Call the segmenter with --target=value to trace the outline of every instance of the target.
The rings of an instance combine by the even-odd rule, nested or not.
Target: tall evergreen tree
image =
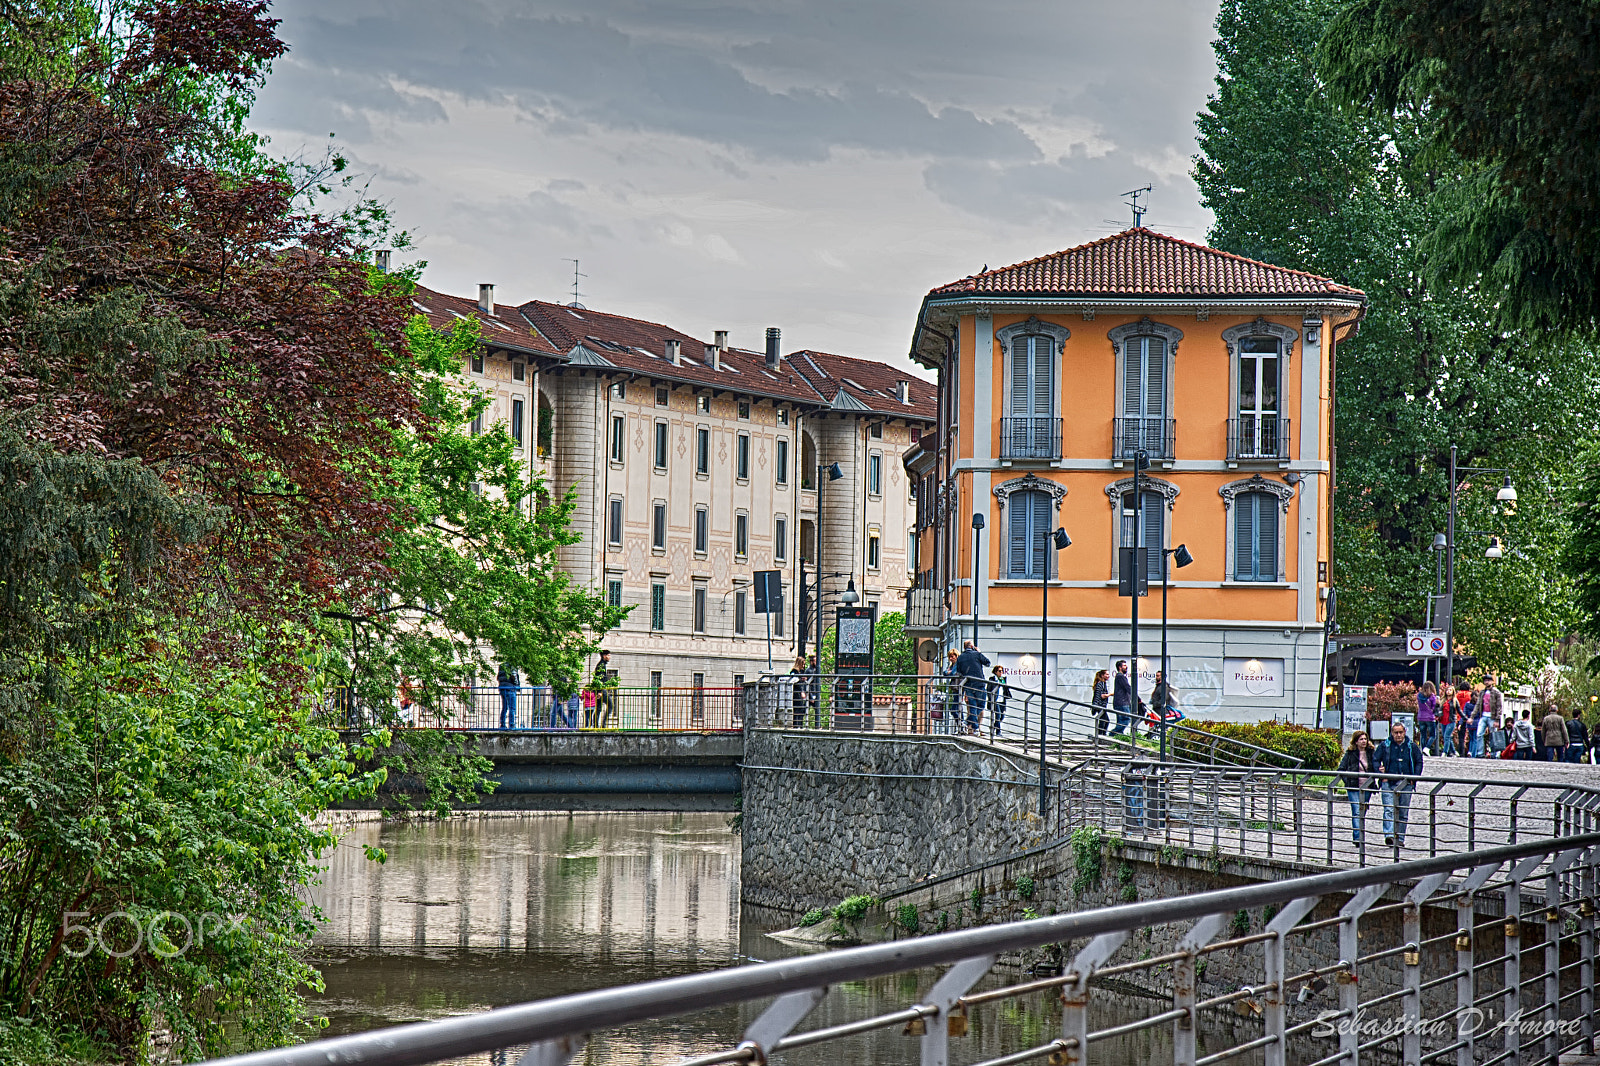
[[[1463,650],[1496,670],[1528,671],[1541,661],[1571,618],[1572,591],[1558,564],[1565,531],[1561,507],[1581,443],[1590,437],[1600,402],[1592,359],[1573,342],[1504,329],[1497,320],[1494,295],[1474,286],[1440,287],[1432,282],[1423,240],[1468,180],[1466,168],[1433,146],[1426,112],[1402,109],[1388,115],[1344,110],[1329,97],[1315,67],[1318,44],[1341,5],[1337,0],[1224,0],[1217,22],[1218,88],[1198,118],[1199,144],[1194,176],[1215,219],[1211,243],[1226,250],[1335,278],[1367,291],[1372,302],[1359,333],[1337,346],[1336,408],[1335,567],[1342,629],[1397,630],[1421,624],[1434,580],[1433,536],[1445,528],[1449,447],[1457,444],[1461,466],[1508,467],[1522,497],[1514,514],[1495,505],[1493,480],[1463,479],[1458,518],[1456,633]],[[1508,547],[1504,560],[1484,560],[1485,538],[1474,530],[1500,536]]]

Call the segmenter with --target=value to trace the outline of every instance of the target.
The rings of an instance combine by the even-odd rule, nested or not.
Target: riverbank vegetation
[[[255,89],[283,48],[264,4],[245,0],[166,0],[145,4],[23,0],[0,21],[0,1043],[4,1061],[144,1061],[158,1050],[188,1059],[291,1041],[308,1033],[299,990],[320,980],[305,958],[315,917],[302,901],[333,836],[313,820],[330,805],[370,796],[393,770],[416,773],[435,787],[434,807],[483,793],[484,764],[405,725],[392,710],[401,677],[423,694],[466,682],[483,670],[483,650],[521,667],[530,682],[575,675],[582,656],[618,615],[555,571],[554,550],[568,539],[566,503],[514,471],[503,428],[473,437],[461,426],[484,401],[443,381],[470,335],[442,336],[413,321],[408,276],[370,270],[365,246],[389,225],[382,208],[358,202],[322,211],[346,168],[336,155],[309,168],[274,162],[244,126]]]

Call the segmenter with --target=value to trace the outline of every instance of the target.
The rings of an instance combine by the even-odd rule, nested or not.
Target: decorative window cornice
[[[1009,496],[1014,493],[1033,491],[1045,492],[1051,495],[1054,508],[1058,510],[1068,491],[1066,486],[1053,480],[1039,477],[1031,472],[1022,477],[1010,479],[995,486],[992,490],[1002,511],[1005,507]]]
[[[1169,510],[1173,508],[1176,499],[1180,492],[1180,488],[1176,484],[1161,478],[1140,474],[1141,490],[1157,492],[1162,495]],[[1121,498],[1124,494],[1132,491],[1134,486],[1134,478],[1128,477],[1106,484],[1104,490],[1113,509],[1119,507]]]
[[[995,332],[995,338],[1001,344],[1003,353],[1008,355],[1012,341],[1021,336],[1036,335],[1050,336],[1054,341],[1057,354],[1061,351],[1065,343],[1070,337],[1070,331],[1065,327],[1052,323],[1045,322],[1034,316],[1024,322],[1012,324]]]
[[[1251,492],[1265,492],[1278,497],[1282,511],[1287,514],[1295,493],[1295,487],[1276,480],[1269,480],[1257,473],[1250,478],[1226,483],[1218,489],[1219,493],[1223,498],[1227,507],[1232,507],[1238,495]]]
[[[1165,339],[1171,353],[1175,354],[1178,346],[1184,335],[1180,329],[1164,323],[1156,322],[1147,316],[1135,323],[1127,323],[1108,330],[1107,335],[1116,353],[1120,356],[1124,342],[1128,337],[1147,336],[1159,336]]]
[[[1236,325],[1225,329],[1221,335],[1231,357],[1237,353],[1237,343],[1243,338],[1253,336],[1270,336],[1276,338],[1282,344],[1282,356],[1287,360],[1292,356],[1294,344],[1299,337],[1299,332],[1292,328],[1268,321],[1262,317],[1257,317],[1253,323]]]

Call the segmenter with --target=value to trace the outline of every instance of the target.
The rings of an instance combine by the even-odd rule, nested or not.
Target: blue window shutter
[[[1045,561],[1055,554],[1046,547],[1045,539],[1048,535],[1051,512],[1048,494],[1041,492],[1028,492],[1032,510],[1032,520],[1030,524],[1030,549],[1033,554],[1034,564],[1030,569],[1030,577],[1045,577]]]
[[[1034,417],[1047,418],[1052,414],[1053,350],[1053,341],[1048,336],[1035,336],[1027,338],[1033,350],[1033,401],[1031,413]]]
[[[1278,576],[1278,538],[1277,499],[1267,493],[1257,493],[1256,533],[1258,544],[1257,556],[1258,560],[1257,573],[1258,581],[1275,581]]]
[[[1143,495],[1144,544],[1147,552],[1147,582],[1158,582],[1162,574],[1162,553],[1164,546],[1164,501],[1161,493],[1146,491]]]
[[[1015,578],[1024,577],[1029,573],[1028,556],[1028,534],[1031,512],[1029,501],[1031,493],[1015,493],[1010,497],[1008,517],[1008,576]]]

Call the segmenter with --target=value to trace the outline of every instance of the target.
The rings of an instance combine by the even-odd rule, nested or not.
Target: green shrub
[[[1015,887],[1019,897],[1024,901],[1031,901],[1036,891],[1036,883],[1033,877],[1027,874],[1022,874],[1015,879]]]
[[[819,924],[829,916],[829,912],[821,908],[816,908],[807,911],[799,921],[799,927],[804,928],[813,926]]]
[[[881,903],[877,898],[869,895],[860,894],[847,897],[831,910],[834,932],[841,936],[854,936],[856,923],[873,907]]]
[[[906,903],[897,908],[895,916],[895,923],[908,934],[916,934],[920,929],[920,916],[915,905],[910,903]]]
[[[1338,731],[1316,729],[1275,721],[1249,723],[1204,721],[1186,721],[1185,725],[1201,732],[1251,744],[1301,760],[1301,769],[1322,770],[1335,768],[1342,755]],[[1189,758],[1206,758],[1209,754],[1204,740],[1189,734],[1178,733],[1173,738],[1173,751],[1177,756]]]

